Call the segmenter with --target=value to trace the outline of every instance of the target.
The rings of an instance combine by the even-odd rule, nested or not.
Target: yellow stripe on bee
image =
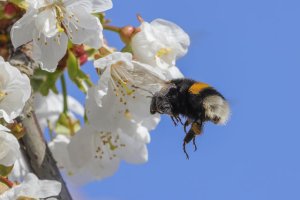
[[[203,90],[210,87],[211,86],[205,83],[197,82],[198,83],[194,83],[189,89],[188,92],[192,94],[198,94]]]
[[[195,123],[193,123],[191,128],[193,132],[197,135],[201,134],[201,130],[199,124]]]

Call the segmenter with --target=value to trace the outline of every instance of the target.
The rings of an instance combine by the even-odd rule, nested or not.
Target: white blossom
[[[6,127],[0,124],[0,131],[11,132],[9,131],[11,130]]]
[[[18,69],[12,66],[7,62],[6,63],[0,55],[0,118],[4,118],[5,121],[9,123],[14,119],[20,115],[26,102],[29,98],[31,93],[31,88],[29,79],[26,75],[21,73]]]
[[[58,163],[58,166],[69,176],[67,176],[73,183],[82,184],[92,181],[99,180],[113,175],[118,169],[120,161],[124,160],[130,163],[138,164],[146,162],[148,158],[148,154],[146,145],[150,140],[147,129],[139,125],[136,132],[141,136],[134,138],[123,133],[120,129],[116,132],[106,132],[101,130],[97,130],[94,126],[87,124],[78,132],[71,138],[71,142],[66,136],[58,135],[49,145],[55,159]],[[146,136],[143,139],[142,135]]]
[[[26,161],[26,159],[22,153],[23,152],[20,152],[20,156],[15,162],[13,168],[8,177],[9,177],[9,180],[16,182],[22,182],[28,173],[30,172],[29,167]]]
[[[33,58],[37,61],[41,63],[41,68],[50,72],[54,72],[60,59],[65,55],[67,49],[68,37],[74,44],[85,44],[94,48],[100,48],[103,43],[102,26],[98,18],[90,13],[95,13],[102,12],[112,7],[112,2],[109,0],[33,0],[28,2],[30,6],[22,18],[13,25],[11,32],[11,39],[15,48],[32,40],[33,40]]]
[[[34,103],[35,113],[36,113],[39,124],[41,127],[43,129],[49,126],[50,127],[54,127],[54,126],[58,119],[60,114],[63,112],[63,96],[60,94],[55,94],[51,90],[47,96],[42,96],[41,94],[37,93],[35,94]],[[67,100],[69,109],[69,116],[73,118],[75,118],[74,114],[78,114],[78,115],[83,117],[84,115],[84,109],[82,105],[75,99],[71,96],[67,96]]]
[[[165,78],[160,71],[148,65],[132,60],[131,54],[127,53],[115,52],[103,58],[99,59],[94,62],[95,67],[102,71],[96,90],[95,97],[97,104],[104,109],[108,109],[103,106],[104,97],[107,96],[107,101],[114,105],[114,111],[108,111],[114,115],[121,115],[129,120],[133,120],[138,123],[140,122],[145,123],[149,120],[159,121],[158,115],[150,116],[149,107],[152,94],[158,90],[164,82]],[[87,105],[87,114],[89,117],[90,113],[96,113],[93,109],[94,105],[91,103]],[[90,94],[88,99],[94,98]],[[107,111],[102,112],[106,113]]]
[[[69,158],[69,154],[67,148],[70,142],[70,140],[67,136],[63,135],[57,135],[48,145],[57,163],[57,166],[61,169],[65,169],[71,171],[72,165],[70,162]]]
[[[117,171],[120,161],[124,160],[130,163],[143,163],[147,161],[148,155],[146,144],[150,142],[149,129],[141,123],[137,123],[133,120],[128,120],[125,113],[121,113],[117,103],[115,105],[111,98],[115,98],[115,95],[110,96],[109,94],[103,97],[102,107],[98,106],[95,99],[95,87],[89,88],[86,104],[88,123],[70,139],[64,136],[57,136],[49,145],[52,152],[59,165],[72,181],[78,184],[82,184],[94,180],[99,180],[112,175]],[[155,126],[158,122],[157,120],[156,122],[150,126]]]
[[[69,171],[69,173],[73,175],[73,180],[78,183],[84,183],[90,181],[103,179],[114,174],[118,168],[121,160],[125,160],[129,163],[138,164],[146,162],[148,159],[148,153],[146,145],[150,140],[148,130],[143,126],[132,123],[132,126],[135,126],[135,135],[130,136],[122,131],[126,130],[119,129],[114,132],[108,131],[104,129],[100,130],[89,124],[85,126],[72,138],[68,148],[71,162],[74,171]],[[142,137],[143,134],[146,137]]]
[[[20,152],[19,148],[20,148],[18,141],[15,136],[8,132],[10,130],[0,124],[0,165],[3,165],[8,167],[13,165],[17,159],[18,158],[20,157]]]
[[[131,44],[134,56],[138,61],[149,64],[153,66],[156,66],[162,69],[167,78],[182,78],[183,76],[179,69],[175,65],[177,59],[185,55],[189,46],[190,42],[189,37],[180,27],[173,23],[169,21],[161,19],[156,19],[150,23],[146,22],[142,22],[140,29],[141,31],[135,34],[132,39]]]
[[[0,195],[0,199],[3,200],[13,200],[17,199],[21,197],[33,198],[37,199],[41,198],[45,198],[59,195],[59,194],[61,190],[61,185],[62,184],[57,181],[49,180],[39,180],[34,174],[30,173],[24,178],[24,179],[22,183],[19,185],[17,185]]]

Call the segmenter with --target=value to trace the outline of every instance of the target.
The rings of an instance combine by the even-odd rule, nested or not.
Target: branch
[[[63,179],[61,175],[54,159],[44,139],[43,134],[40,128],[35,114],[33,111],[32,103],[33,101],[33,94],[26,104],[23,111],[24,117],[19,117],[18,121],[22,123],[25,130],[25,134],[20,141],[20,145],[25,155],[28,164],[33,172],[41,179],[55,180],[60,182],[62,185],[62,189],[58,199],[65,200],[72,200],[72,198]],[[10,59],[10,63],[18,68],[29,76],[32,76],[33,68],[37,67],[35,63],[19,49],[11,55],[13,56]]]

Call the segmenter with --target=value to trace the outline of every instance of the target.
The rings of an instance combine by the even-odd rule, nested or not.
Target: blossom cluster
[[[109,0],[28,0],[25,14],[13,24],[10,34],[11,41],[15,49],[29,42],[32,46],[32,59],[39,64],[40,68],[31,79],[32,84],[44,77],[43,81],[38,83],[34,95],[34,107],[39,124],[43,130],[47,127],[50,134],[49,146],[59,166],[69,179],[80,184],[102,179],[112,175],[116,172],[122,159],[128,163],[138,164],[147,162],[148,158],[147,145],[150,141],[150,131],[155,129],[160,120],[159,115],[150,115],[149,108],[152,94],[159,90],[167,80],[184,77],[176,65],[176,60],[186,54],[190,43],[189,36],[177,25],[167,20],[157,19],[150,23],[143,20],[139,17],[141,23],[139,27],[131,27],[131,31],[125,40],[122,30],[118,32],[127,47],[122,52],[110,48],[104,39],[102,31],[106,22],[101,13],[111,8],[113,3]],[[10,177],[24,180],[22,184],[14,187],[3,194],[8,199],[23,196],[34,198],[44,198],[57,195],[60,190],[60,185],[56,182],[38,180],[33,174],[28,173],[21,155],[17,138],[5,127],[0,125],[0,134],[1,139],[0,148],[0,165],[14,166]],[[26,102],[30,97],[32,89],[28,77],[2,59],[0,63],[0,118],[4,118],[5,124],[13,123],[15,118],[19,117]],[[82,91],[86,92],[86,101],[84,107],[75,99],[67,94],[63,88],[63,94],[58,94],[55,83],[45,81],[61,77],[62,87],[64,86],[64,71],[66,67],[70,78]],[[94,61],[95,72],[99,73],[99,79],[97,83],[91,85],[87,76],[80,69],[80,65],[84,63],[89,55]],[[37,185],[36,189],[26,193],[28,184]],[[81,128],[79,118],[85,118],[85,123]]]
[[[88,123],[69,140],[65,137],[60,137],[50,143],[50,146],[59,164],[64,167],[67,173],[73,175],[75,182],[84,183],[93,180],[98,180],[111,175],[116,171],[121,160],[124,160],[129,163],[142,163],[148,161],[148,155],[146,144],[150,142],[150,138],[149,131],[155,128],[159,121],[159,116],[155,115],[150,115],[149,110],[150,101],[151,99],[147,97],[159,89],[160,85],[158,82],[162,82],[169,79],[183,77],[179,69],[174,65],[177,58],[185,54],[190,41],[184,31],[172,23],[164,20],[158,19],[151,23],[143,22],[141,26],[141,31],[132,37],[132,44],[133,54],[124,52],[114,52],[102,58],[95,60],[94,65],[96,69],[102,73],[97,84],[89,89],[85,106]],[[160,35],[164,35],[168,40],[159,41]],[[148,57],[136,54],[133,52],[144,52]],[[63,152],[68,152],[69,156],[64,155]]]
[[[6,200],[17,199],[22,197],[33,198],[45,198],[51,196],[57,196],[60,192],[61,184],[56,181],[40,180],[33,174],[29,172],[22,159],[19,143],[15,135],[6,127],[0,124],[0,165],[2,169],[9,169],[13,167],[13,171],[10,175],[11,179],[15,179],[19,181],[23,180],[22,184],[18,185],[10,185],[11,188],[2,194],[0,194],[0,199]],[[20,115],[24,106],[26,101],[29,99],[31,92],[30,82],[28,77],[20,72],[17,68],[12,66],[7,62],[4,61],[2,57],[0,57],[0,119],[4,119],[4,123],[12,123],[14,119]]]
[[[88,120],[88,123],[70,139],[67,137],[60,135],[49,144],[58,163],[71,177],[71,179],[78,183],[85,183],[94,180],[98,180],[112,175],[118,168],[120,161],[124,160],[129,163],[145,163],[148,159],[148,154],[146,144],[150,142],[150,138],[149,131],[155,128],[160,119],[158,115],[150,115],[149,111],[150,99],[148,96],[159,90],[160,84],[156,83],[169,79],[183,77],[179,69],[174,65],[177,58],[185,53],[189,44],[188,36],[178,27],[172,23],[164,20],[159,19],[151,23],[143,22],[141,26],[141,31],[134,36],[132,40],[135,44],[132,43],[133,52],[146,51],[153,55],[152,59],[141,56],[141,60],[135,53],[114,52],[104,57],[94,61],[94,66],[101,73],[100,78],[97,84],[89,89],[87,96],[85,109]],[[154,43],[146,37],[160,36],[167,33],[168,43],[159,42],[151,48],[143,47]],[[149,30],[142,28],[145,26],[150,27],[152,32],[146,32]],[[162,52],[167,48],[169,52]],[[169,33],[165,31],[169,29]],[[184,41],[180,40],[182,37]]]

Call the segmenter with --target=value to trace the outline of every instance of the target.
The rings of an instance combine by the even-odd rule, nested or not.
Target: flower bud
[[[80,64],[81,65],[82,65],[88,60],[88,56],[87,53],[82,54],[79,58]]]
[[[121,28],[120,33],[121,40],[126,44],[129,44],[133,35],[136,33],[136,28],[132,26],[128,25],[129,26],[125,26]]]
[[[4,13],[7,18],[13,18],[17,13],[17,9],[14,4],[10,3],[7,3],[4,7]]]

